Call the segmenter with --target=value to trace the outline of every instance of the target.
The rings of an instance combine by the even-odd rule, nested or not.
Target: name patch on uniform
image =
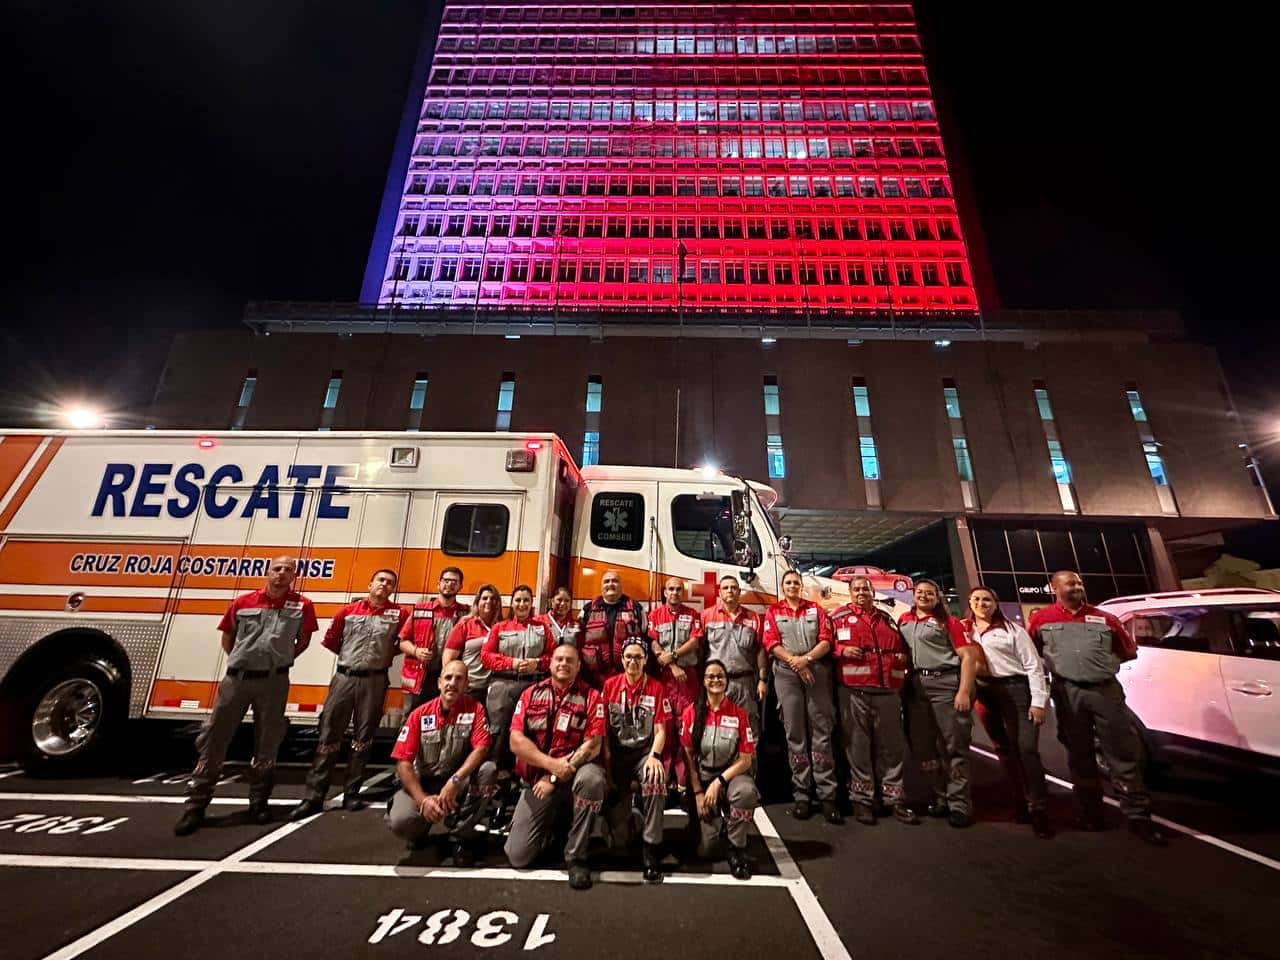
[[[848,642],[851,638],[851,628],[838,628],[836,632],[838,640]]]
[[[640,696],[639,701],[640,705],[652,709],[655,707],[655,698],[652,696]]]
[[[1085,615],[1085,622],[1089,623],[1104,624],[1107,622],[1105,617],[1096,615]]]
[[[433,619],[433,610],[414,610],[413,615],[414,619]]]
[[[739,719],[734,716],[725,716],[720,719],[719,726],[726,728],[739,728]]]
[[[470,725],[474,723],[475,715],[473,711],[469,713],[461,714],[457,716],[455,723],[458,725]]]
[[[817,607],[812,607],[805,611],[804,615],[806,619],[817,619]]]
[[[286,601],[283,606],[284,609],[289,610],[301,610],[304,604],[300,601]]]
[[[436,730],[437,721],[437,717],[432,714],[424,714],[421,719],[421,729],[428,732]]]
[[[633,615],[628,612],[621,612],[619,615],[619,619],[624,622],[629,622],[633,619]]]
[[[399,617],[399,613],[396,611],[388,611],[381,614],[382,618],[389,621],[398,621]]]
[[[692,616],[687,614],[682,614],[677,617],[679,623],[691,623],[692,619]]]

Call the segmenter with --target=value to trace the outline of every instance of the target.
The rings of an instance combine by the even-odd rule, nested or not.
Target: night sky
[[[246,301],[356,299],[420,33],[439,14],[436,2],[285,0],[196,4],[133,0],[91,5],[20,0],[9,4],[10,94],[8,102],[10,269],[6,271],[0,422],[37,423],[42,403],[84,395],[120,412],[116,422],[140,424],[173,330],[237,326]],[[1194,336],[1217,345],[1243,413],[1276,481],[1279,472],[1280,412],[1274,359],[1280,336],[1261,288],[1273,267],[1277,222],[1260,201],[1270,192],[1273,161],[1264,146],[1275,113],[1260,24],[1148,14],[1118,4],[936,3],[917,3],[932,82],[971,181],[1002,301],[1009,307],[1180,307]]]

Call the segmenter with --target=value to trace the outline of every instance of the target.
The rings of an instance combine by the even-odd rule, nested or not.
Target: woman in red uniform
[[[579,623],[572,610],[572,594],[566,586],[559,586],[551,599],[549,612],[538,615],[537,619],[548,626],[557,645],[567,643],[578,646]]]
[[[525,689],[548,675],[551,654],[556,645],[549,627],[533,618],[533,591],[528,585],[518,585],[511,594],[511,617],[493,624],[481,649],[480,664],[489,671],[489,682],[485,703],[494,742],[490,758],[497,764],[500,774],[509,774],[514,767],[514,758],[510,751],[507,734],[515,707]]]
[[[497,588],[491,584],[485,584],[477,591],[472,607],[472,614],[458,622],[449,634],[442,660],[442,665],[461,658],[468,667],[468,696],[485,703],[491,672],[481,662],[480,655],[484,644],[501,611],[501,599]]]
[[[755,750],[755,743],[746,712],[726,696],[728,675],[723,662],[712,658],[704,665],[702,689],[696,702],[685,709],[681,722],[681,743],[685,751],[701,832],[698,850],[700,857],[709,858],[714,851],[722,818],[727,819],[728,863],[733,877],[740,880],[751,879],[751,869],[745,853],[748,827],[760,798],[750,772]]]
[[[774,661],[774,682],[786,736],[792,780],[794,803],[791,816],[804,821],[812,814],[812,799],[816,797],[828,822],[836,826],[845,822],[836,802],[836,779],[832,741],[834,722],[834,693],[829,654],[834,640],[830,618],[820,606],[804,598],[803,577],[792,569],[782,577],[783,599],[768,608],[764,620],[762,644]]]
[[[917,580],[914,593],[914,608],[901,616],[898,626],[911,657],[911,667],[904,695],[909,739],[913,759],[933,782],[935,798],[926,811],[932,817],[947,817],[951,827],[967,827],[973,822],[968,763],[976,673],[981,649],[969,641],[961,622],[950,615],[937,584],[929,580]]]

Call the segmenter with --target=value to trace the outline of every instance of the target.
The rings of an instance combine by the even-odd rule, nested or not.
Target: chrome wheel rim
[[[37,705],[31,723],[33,741],[41,753],[50,756],[67,756],[83,750],[92,740],[101,723],[103,699],[99,686],[86,679],[76,678],[63,681],[47,692]]]

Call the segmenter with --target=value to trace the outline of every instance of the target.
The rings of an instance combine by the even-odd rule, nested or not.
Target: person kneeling
[[[527,786],[521,793],[504,850],[513,868],[529,867],[551,842],[557,813],[572,806],[572,820],[564,852],[570,888],[587,889],[593,884],[586,864],[588,844],[596,816],[600,813],[605,790],[605,771],[593,761],[599,755],[605,730],[605,712],[601,694],[579,677],[579,652],[573,645],[558,645],[551,658],[551,677],[529,687],[522,693],[513,713],[509,744],[517,760],[516,770]]]
[[[390,830],[417,850],[435,825],[452,835],[453,862],[456,867],[474,865],[477,842],[475,830],[496,787],[496,764],[486,760],[491,742],[484,705],[466,695],[468,677],[466,665],[458,659],[445,666],[440,677],[440,696],[411,711],[392,751],[402,789],[393,797],[384,820]]]
[[[711,858],[715,851],[722,821],[727,820],[726,832],[729,843],[728,863],[733,877],[740,880],[750,880],[751,872],[745,851],[748,827],[759,801],[757,789],[749,772],[755,752],[755,743],[746,712],[726,696],[728,673],[719,660],[712,659],[705,663],[702,688],[696,703],[684,709],[681,725],[681,739],[691,777],[701,831],[698,853],[705,858]]]

